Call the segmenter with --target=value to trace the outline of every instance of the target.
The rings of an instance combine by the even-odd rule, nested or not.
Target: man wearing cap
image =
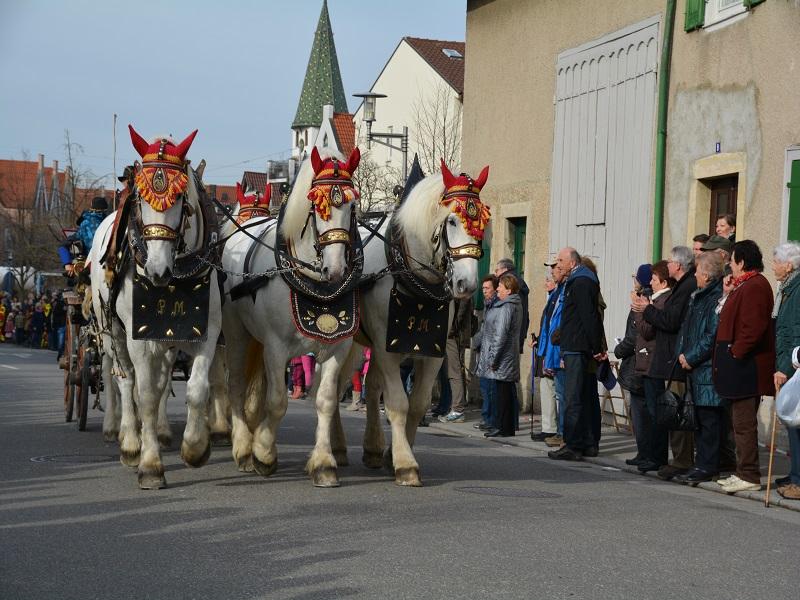
[[[548,298],[541,318],[539,339],[534,341],[535,352],[540,368],[541,433],[532,435],[533,441],[545,441],[549,445],[560,446],[563,440],[563,371],[560,367],[561,358],[558,336],[554,338],[553,334],[560,326],[563,295],[563,282],[565,278],[561,270],[557,266],[555,260],[543,263],[550,271],[548,282],[553,287],[548,290]]]
[[[701,245],[701,251],[716,251],[721,255],[725,263],[729,263],[732,247],[733,245],[729,239],[718,235],[713,235],[706,242]]]

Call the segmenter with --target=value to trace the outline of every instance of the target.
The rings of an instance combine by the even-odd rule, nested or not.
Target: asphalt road
[[[398,488],[386,473],[362,467],[360,442],[364,416],[344,413],[351,465],[340,469],[342,488],[313,489],[302,469],[312,443],[315,418],[309,401],[292,401],[280,432],[278,473],[267,479],[237,472],[227,448],[214,448],[209,464],[199,470],[183,467],[176,449],[165,453],[167,490],[139,491],[134,471],[119,465],[116,445],[102,442],[100,412],[91,410],[87,433],[63,422],[61,376],[52,353],[2,345],[0,355],[0,598],[98,599],[269,598],[313,599],[342,598],[581,598],[690,599],[795,598],[800,514],[651,480],[594,465],[556,463],[524,449],[422,429],[416,448],[425,487],[417,489]],[[177,448],[183,421],[182,383],[169,407]]]

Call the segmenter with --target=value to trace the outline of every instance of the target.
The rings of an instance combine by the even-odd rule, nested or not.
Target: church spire
[[[327,0],[323,0],[323,4],[316,31],[295,118],[292,125],[293,129],[308,127],[320,127],[322,118],[322,107],[327,104],[333,105],[335,112],[348,112],[347,104],[341,77],[327,6]]]

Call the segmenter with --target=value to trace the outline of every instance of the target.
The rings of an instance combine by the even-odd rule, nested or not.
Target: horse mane
[[[310,190],[314,175],[310,159],[306,159],[302,163],[294,183],[284,211],[281,227],[281,231],[285,239],[294,239],[299,236],[307,220],[310,206],[307,196]],[[343,162],[347,160],[343,155],[332,148],[326,147],[318,150],[322,159],[333,157]]]
[[[409,237],[415,238],[422,242],[430,240],[434,227],[445,219],[450,209],[438,203],[445,189],[440,172],[426,177],[413,187],[409,195],[395,214],[399,226],[402,233]]]

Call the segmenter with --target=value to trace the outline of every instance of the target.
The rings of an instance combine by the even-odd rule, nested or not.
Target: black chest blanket
[[[393,222],[389,224],[385,248],[387,260],[395,279],[389,300],[386,346],[386,352],[432,357],[444,357],[449,323],[449,308],[451,295],[443,284],[432,284],[423,280],[414,274],[410,267],[402,238]]]
[[[132,338],[139,340],[187,342],[205,341],[207,336],[209,308],[210,274],[192,279],[173,279],[166,287],[156,287],[144,277],[135,274],[133,282],[133,325]]]

